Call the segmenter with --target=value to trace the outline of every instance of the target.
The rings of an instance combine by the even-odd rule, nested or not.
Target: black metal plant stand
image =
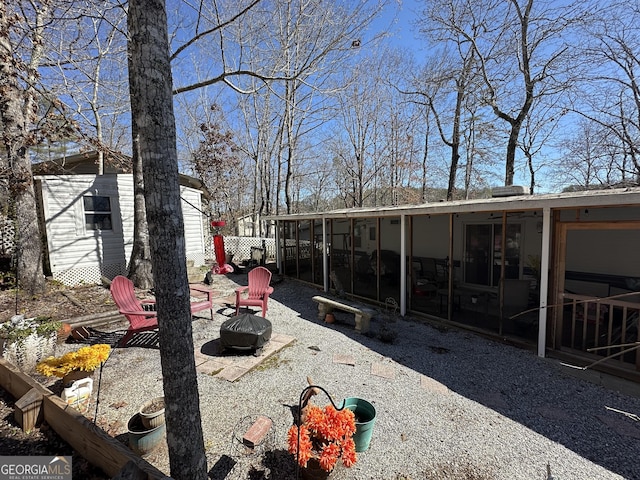
[[[339,409],[330,395],[323,387],[315,385],[308,385],[301,393],[299,399],[296,424],[298,428],[297,433],[296,463],[296,479],[299,479],[300,468],[299,461],[300,432],[300,427],[302,422],[301,418],[302,414],[303,402],[305,407],[311,396],[307,392],[314,390],[319,390],[323,392],[337,411],[342,411],[345,407],[344,401]]]

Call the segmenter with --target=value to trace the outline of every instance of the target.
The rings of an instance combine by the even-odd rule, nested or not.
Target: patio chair
[[[427,257],[421,257],[419,261],[421,268],[421,277],[430,281],[435,284],[439,288],[444,288],[448,280],[446,272],[442,271],[435,258]]]
[[[262,311],[262,316],[266,318],[266,313],[268,309],[267,305],[269,296],[273,291],[273,287],[269,286],[272,274],[267,268],[259,266],[253,269],[248,274],[248,286],[239,287],[235,290],[236,294],[236,316],[238,315],[241,306],[254,306],[261,307]],[[246,296],[242,295],[246,292]]]
[[[140,300],[136,297],[133,282],[124,276],[116,276],[112,281],[110,288],[111,295],[120,313],[126,317],[129,323],[129,327],[126,333],[119,342],[120,346],[125,346],[132,336],[137,333],[156,329],[158,327],[157,318],[157,312],[155,309],[155,300],[151,299],[145,300]],[[213,319],[213,292],[209,289],[192,285],[189,289],[202,293],[206,293],[206,299],[191,302],[191,314],[208,309],[209,309]]]

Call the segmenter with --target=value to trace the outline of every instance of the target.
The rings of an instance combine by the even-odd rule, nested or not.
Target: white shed
[[[129,173],[103,175],[87,174],[61,174],[35,176],[40,208],[40,220],[44,225],[46,252],[45,263],[54,279],[71,286],[83,283],[100,283],[102,276],[112,278],[119,274],[126,274],[133,244],[134,215],[133,178]],[[181,175],[181,196],[185,229],[187,261],[192,260],[195,266],[203,266],[205,258],[205,237],[201,198],[203,191],[187,185]]]

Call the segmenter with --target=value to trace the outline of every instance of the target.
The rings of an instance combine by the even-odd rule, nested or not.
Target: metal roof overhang
[[[438,215],[462,213],[501,212],[515,212],[535,210],[540,210],[546,207],[553,209],[563,209],[630,206],[640,206],[640,187],[629,187],[620,189],[598,190],[551,194],[500,197],[484,199],[445,201],[414,205],[407,205],[388,207],[356,208],[340,209],[324,212],[263,216],[267,220],[304,220],[309,219],[387,217],[395,217],[403,215]]]

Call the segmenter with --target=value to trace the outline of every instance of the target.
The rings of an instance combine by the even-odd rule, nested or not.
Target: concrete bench
[[[355,314],[355,330],[361,333],[369,332],[370,320],[377,312],[373,309],[367,308],[341,302],[321,296],[315,296],[311,299],[318,303],[318,317],[320,320],[324,320],[326,314],[331,312],[334,310],[339,310]]]

